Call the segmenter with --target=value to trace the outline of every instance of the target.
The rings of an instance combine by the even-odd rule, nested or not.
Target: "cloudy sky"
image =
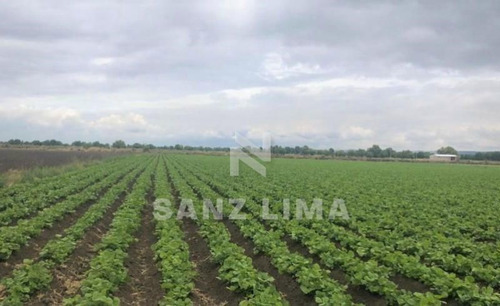
[[[374,143],[399,149],[435,150],[443,145],[451,145],[461,150],[500,150],[500,1],[390,1],[386,2],[358,1],[241,1],[15,1],[0,1],[0,140],[19,138],[26,140],[54,138],[69,142],[76,140],[110,142],[119,138],[131,143],[211,145],[233,146],[232,135],[237,131],[257,141],[263,132],[272,133],[274,143],[338,149],[365,148]]]

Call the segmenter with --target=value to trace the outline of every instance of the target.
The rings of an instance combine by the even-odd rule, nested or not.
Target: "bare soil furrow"
[[[182,229],[189,247],[190,261],[194,263],[196,268],[197,276],[194,281],[195,287],[193,291],[192,300],[194,305],[205,306],[221,305],[236,306],[244,298],[241,294],[231,291],[227,288],[225,283],[218,278],[218,264],[212,261],[209,247],[199,233],[199,228],[193,220],[189,219],[183,219],[182,225]],[[172,183],[170,175],[168,177],[173,193],[175,204],[179,206],[179,194]]]
[[[164,294],[161,284],[161,275],[157,268],[154,258],[154,253],[151,246],[156,242],[156,238],[154,234],[153,203],[153,195],[151,191],[146,196],[148,203],[143,210],[141,225],[140,229],[136,235],[137,241],[130,246],[127,258],[125,264],[128,270],[128,281],[120,287],[115,296],[118,297],[123,305],[157,305]]]

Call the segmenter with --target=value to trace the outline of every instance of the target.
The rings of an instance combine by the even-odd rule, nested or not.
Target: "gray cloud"
[[[494,34],[500,26],[498,15],[500,4],[496,1],[469,2],[465,1],[362,2],[342,1],[264,1],[197,1],[187,4],[171,1],[116,1],[76,3],[55,1],[17,1],[0,3],[0,138],[60,138],[67,141],[76,139],[110,141],[117,137],[140,142],[230,145],[233,131],[242,131],[254,136],[266,130],[274,133],[276,142],[287,145],[305,144],[316,147],[355,148],[377,143],[397,148],[430,149],[449,144],[462,149],[500,149],[495,139],[500,139],[499,115],[500,79],[499,66],[500,36]]]

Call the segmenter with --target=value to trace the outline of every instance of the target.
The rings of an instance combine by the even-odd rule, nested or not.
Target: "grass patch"
[[[72,163],[60,166],[50,167],[37,167],[30,169],[11,169],[4,173],[0,174],[0,188],[9,187],[19,183],[32,183],[44,178],[59,175],[69,171],[80,170],[86,167],[91,164],[95,164],[101,161],[92,161],[84,162],[79,160]]]

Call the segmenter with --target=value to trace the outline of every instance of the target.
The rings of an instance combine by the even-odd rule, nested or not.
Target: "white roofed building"
[[[430,160],[433,161],[454,162],[459,160],[459,156],[454,154],[434,154],[430,156]]]

